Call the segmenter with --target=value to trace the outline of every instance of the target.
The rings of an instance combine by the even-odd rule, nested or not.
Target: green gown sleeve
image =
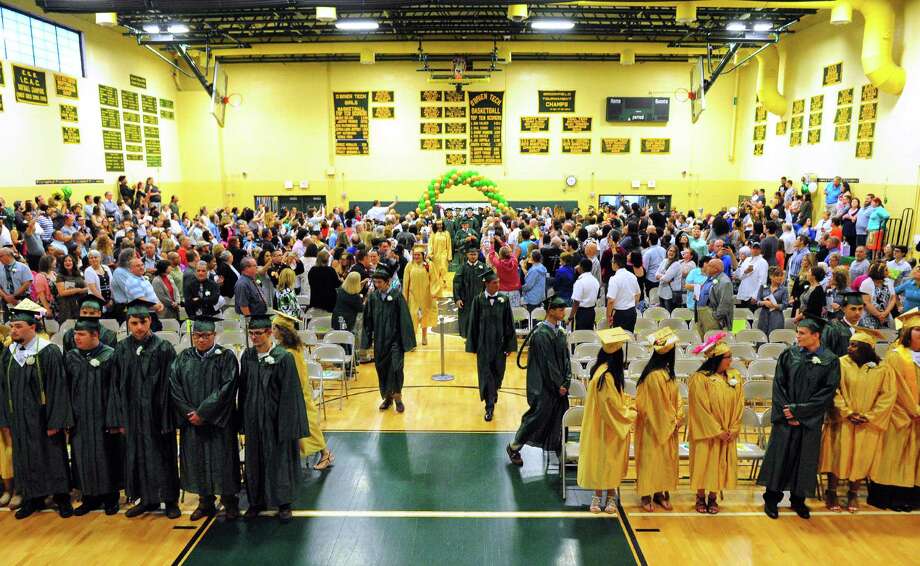
[[[4,347],[0,353],[0,428],[10,428],[10,418],[9,411],[11,403],[11,393],[8,387],[8,380],[7,369],[10,355],[8,349]]]
[[[237,391],[237,384],[239,372],[235,358],[231,352],[224,350],[218,361],[220,375],[222,379],[219,388],[214,391],[197,407],[196,411],[201,418],[208,423],[222,428],[227,426],[233,413],[233,404]]]
[[[278,366],[276,376],[280,381],[280,394],[276,428],[279,441],[286,440],[294,440],[309,437],[309,431],[302,389],[294,360],[291,354],[277,346],[272,353]]]
[[[503,351],[506,353],[514,353],[517,349],[517,339],[510,303],[506,300],[505,307],[502,314],[502,325],[504,336]]]
[[[787,370],[787,365],[794,361],[794,356],[792,349],[788,349],[779,356],[775,369],[772,392],[771,423],[785,423],[786,419],[783,413],[783,408],[789,404],[789,397],[787,391],[787,383],[789,376]]]
[[[37,356],[41,364],[41,378],[43,379],[47,405],[47,428],[52,429],[64,429],[73,427],[73,418],[67,379],[65,374],[62,354],[56,345],[48,345]]]
[[[176,357],[174,347],[164,340],[160,340],[158,350],[155,354],[158,365],[157,371],[162,372],[160,376],[161,383],[157,388],[155,401],[160,419],[160,433],[165,434],[174,433],[177,426],[174,412],[171,408],[171,402],[170,387],[168,377],[168,371]]]
[[[188,399],[185,388],[182,376],[188,372],[188,368],[190,361],[187,356],[180,354],[176,358],[171,365],[169,371],[169,387],[172,404],[175,410],[178,422],[184,424],[187,420],[187,415],[195,409]]]
[[[478,353],[478,347],[480,319],[482,312],[482,306],[480,297],[478,296],[471,301],[469,314],[466,343],[465,344],[465,351],[471,353]]]
[[[416,348],[416,340],[413,326],[407,303],[400,293],[394,291],[393,295],[398,303],[398,312],[399,320],[398,322],[401,334],[401,341],[403,352],[407,352]]]
[[[373,312],[376,302],[375,291],[372,291],[365,304],[364,308],[360,348],[365,349],[370,348],[373,342],[374,334],[373,330],[374,326]]]
[[[822,374],[820,383],[808,400],[804,402],[789,404],[790,410],[797,420],[812,428],[820,428],[826,411],[831,403],[838,387],[840,377],[839,358],[833,357],[829,359],[822,359]]]

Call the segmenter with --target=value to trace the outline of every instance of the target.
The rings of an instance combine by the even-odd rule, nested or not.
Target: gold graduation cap
[[[653,347],[656,352],[660,354],[664,354],[672,350],[679,343],[679,338],[672,328],[664,326],[648,337],[649,344]]]
[[[920,326],[920,308],[915,307],[901,315],[895,320],[895,325],[898,330],[906,330],[911,328]]]
[[[623,329],[619,327],[603,329],[597,332],[601,342],[603,350],[607,353],[614,353],[623,347],[623,344],[631,340],[631,336]]]
[[[850,339],[850,341],[855,341],[865,343],[874,348],[878,340],[885,338],[883,334],[877,330],[864,327],[857,327],[854,334]]]
[[[295,332],[300,323],[300,320],[294,317],[279,311],[272,311],[273,317],[271,321],[273,325],[283,326]]]

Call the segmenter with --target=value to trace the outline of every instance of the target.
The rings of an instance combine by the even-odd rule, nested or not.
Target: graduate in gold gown
[[[623,393],[624,379],[624,354],[622,347],[631,337],[619,327],[598,332],[602,345],[595,363],[591,369],[591,379],[588,384],[580,437],[580,449],[577,476],[577,484],[583,488],[595,490],[590,507],[591,513],[600,513],[602,492],[607,489],[605,513],[616,514],[616,490],[627,473],[629,458],[630,428],[635,418],[635,409],[629,405],[627,396]]]
[[[670,327],[663,327],[648,338],[654,353],[639,376],[636,399],[637,416],[635,430],[635,451],[637,474],[637,490],[640,496],[643,510],[651,513],[654,509],[653,502],[666,510],[671,510],[670,492],[676,490],[679,473],[678,429],[682,419],[681,400],[674,372],[675,360],[675,347],[680,339]]]
[[[437,321],[438,307],[432,289],[433,280],[429,271],[430,266],[424,262],[424,246],[416,246],[412,253],[412,262],[406,266],[403,278],[402,287],[404,297],[407,303],[412,321],[413,331],[421,325],[422,344],[427,346],[427,336],[428,328],[435,325]]]
[[[715,335],[694,350],[695,354],[704,354],[707,358],[697,371],[689,378],[688,412],[689,416],[688,429],[690,444],[690,486],[697,492],[695,509],[699,513],[718,514],[717,492],[735,487],[737,475],[737,459],[736,440],[740,431],[744,406],[743,379],[737,370],[730,368],[732,356],[730,348],[722,340],[725,336],[724,332]]]
[[[877,330],[859,327],[850,339],[847,355],[840,358],[841,377],[832,408],[823,429],[819,472],[827,474],[827,488],[825,492],[825,504],[830,511],[841,512],[836,490],[839,480],[848,480],[847,510],[854,514],[858,509],[858,494],[861,481],[872,474],[872,470],[879,462],[881,437],[888,426],[895,398],[894,375],[887,363],[882,363],[874,349],[877,341],[883,335]]]
[[[298,439],[301,458],[320,452],[320,460],[313,466],[314,470],[323,471],[333,464],[335,459],[334,455],[328,447],[323,434],[320,423],[320,414],[313,399],[313,392],[304,356],[304,346],[297,332],[298,319],[276,311],[272,320],[272,330],[275,341],[292,355],[300,379],[306,411],[309,432],[309,436]]]
[[[428,245],[428,255],[430,263],[429,271],[431,284],[431,294],[436,298],[441,296],[445,290],[451,289],[446,281],[450,263],[453,257],[453,250],[450,232],[445,229],[443,221],[439,220],[432,225],[432,233],[429,238]]]
[[[906,512],[918,507],[920,503],[915,486],[920,485],[920,466],[917,461],[920,456],[920,366],[920,311],[913,309],[898,318],[902,324],[901,333],[897,342],[887,353],[885,360],[894,373],[896,400],[893,407],[889,425],[882,438],[879,463],[871,473],[867,503],[878,508]]]

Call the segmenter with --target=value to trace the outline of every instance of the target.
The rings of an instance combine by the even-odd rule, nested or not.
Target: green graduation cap
[[[864,305],[863,293],[856,291],[848,291],[840,294],[844,300],[844,305]]]
[[[479,247],[477,243],[473,241],[469,241],[466,246],[465,253],[469,254],[470,253],[475,253],[478,255],[479,251]]]
[[[250,317],[248,327],[249,330],[266,329],[270,329],[272,325],[272,320],[270,316],[266,314],[262,314],[260,315],[254,315]]]
[[[821,332],[826,325],[828,321],[820,317],[812,316],[805,316],[797,325],[797,327],[803,327],[808,329],[812,332]]]
[[[101,332],[101,325],[98,317],[94,316],[80,316],[77,320],[74,327],[75,331],[88,331]]]
[[[150,317],[152,308],[154,304],[143,299],[137,299],[127,304],[126,313],[125,311],[126,316],[145,317]]]
[[[195,318],[192,325],[192,332],[203,333],[212,333],[216,332],[216,323],[222,319],[216,317],[203,315]]]
[[[103,301],[96,296],[88,293],[80,301],[80,312],[91,310],[94,311],[98,311],[99,315],[92,315],[94,316],[101,317],[103,306]],[[81,314],[81,316],[88,316],[85,314]]]
[[[391,275],[389,271],[383,268],[378,268],[373,272],[372,277],[374,279],[391,280]]]
[[[548,300],[546,310],[554,309],[559,308],[568,308],[568,306],[564,300],[557,296],[554,296]]]
[[[485,282],[489,282],[497,279],[498,277],[494,271],[492,270],[486,270],[482,275],[482,281]]]

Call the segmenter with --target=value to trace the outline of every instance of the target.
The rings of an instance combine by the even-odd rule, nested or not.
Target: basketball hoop
[[[685,102],[690,101],[694,99],[694,94],[683,88],[679,88],[674,91],[675,100],[681,102]]]
[[[242,97],[239,93],[235,93],[228,96],[222,97],[222,103],[225,105],[229,105],[230,107],[237,108],[242,104]]]

